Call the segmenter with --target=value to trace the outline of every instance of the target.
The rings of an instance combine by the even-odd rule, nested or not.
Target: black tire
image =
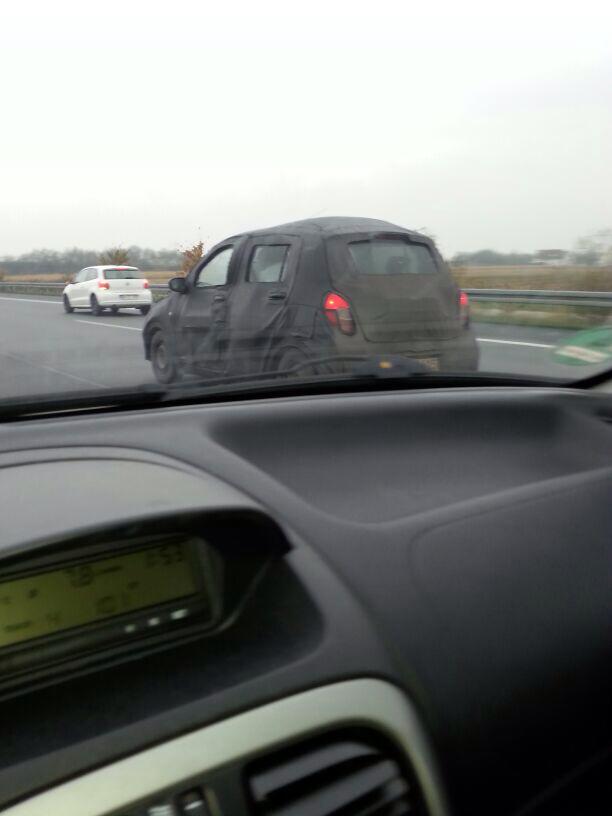
[[[119,307],[115,306],[111,306],[110,308],[111,314],[116,315],[117,315],[119,311]]]
[[[142,315],[145,316],[148,314],[151,308],[150,305],[149,305],[138,307]]]
[[[296,347],[291,347],[283,349],[277,359],[275,370],[280,371],[295,369],[286,375],[288,377],[310,377],[319,375],[340,374],[346,373],[347,369],[344,363],[332,361],[325,363],[319,362],[308,364],[313,358],[303,351]]]
[[[69,314],[73,313],[74,309],[70,304],[69,297],[65,294],[64,293],[63,299],[63,303],[64,311],[68,314]]]
[[[158,382],[162,384],[169,384],[175,382],[179,377],[179,372],[178,367],[172,353],[168,347],[168,342],[162,331],[158,330],[153,334],[150,347],[150,358],[154,374]]]
[[[99,316],[102,314],[103,310],[94,294],[92,294],[90,300],[91,311],[94,316]]]

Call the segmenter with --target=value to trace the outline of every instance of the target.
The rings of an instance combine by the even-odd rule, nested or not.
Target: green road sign
[[[612,326],[607,326],[587,330],[579,332],[566,339],[563,343],[555,348],[552,353],[557,362],[573,365],[601,365],[612,360]]]

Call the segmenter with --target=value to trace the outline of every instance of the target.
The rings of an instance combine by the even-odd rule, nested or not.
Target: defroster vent
[[[247,784],[255,813],[267,816],[408,816],[425,814],[417,785],[391,746],[376,738],[371,741],[360,734],[358,738],[353,735],[336,735],[298,746],[254,764],[248,771]]]

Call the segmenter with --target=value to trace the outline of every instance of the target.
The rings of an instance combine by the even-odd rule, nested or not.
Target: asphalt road
[[[154,382],[150,365],[144,358],[141,335],[144,318],[137,310],[127,310],[115,316],[107,312],[97,319],[85,311],[76,311],[69,315],[65,314],[60,300],[47,297],[36,297],[0,295],[0,398],[58,394],[73,391],[131,388],[141,384]]]
[[[97,319],[84,310],[66,316],[60,301],[49,297],[7,295],[0,295],[0,398],[28,397],[86,390],[129,389],[154,382],[150,366],[144,359],[141,334],[144,318],[134,310],[127,310],[116,316],[106,313]],[[574,378],[588,375],[594,368],[559,365],[551,356],[554,346],[572,333],[562,330],[477,323],[475,327],[481,350],[481,371]]]

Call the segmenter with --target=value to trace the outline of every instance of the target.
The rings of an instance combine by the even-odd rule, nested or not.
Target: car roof
[[[125,266],[122,264],[100,264],[97,266],[88,266],[87,269],[138,269],[138,266]]]
[[[360,234],[358,233],[370,234],[374,232],[398,232],[417,237],[423,240],[429,240],[426,236],[384,220],[360,217],[346,217],[336,216],[305,219],[249,232],[242,235],[259,236],[273,234],[298,235],[318,235],[322,237]]]
[[[129,266],[117,264],[112,264],[108,265],[93,265],[85,268],[91,269],[95,269],[101,271],[109,269],[118,270],[135,270],[140,271],[137,267],[133,266]]]

